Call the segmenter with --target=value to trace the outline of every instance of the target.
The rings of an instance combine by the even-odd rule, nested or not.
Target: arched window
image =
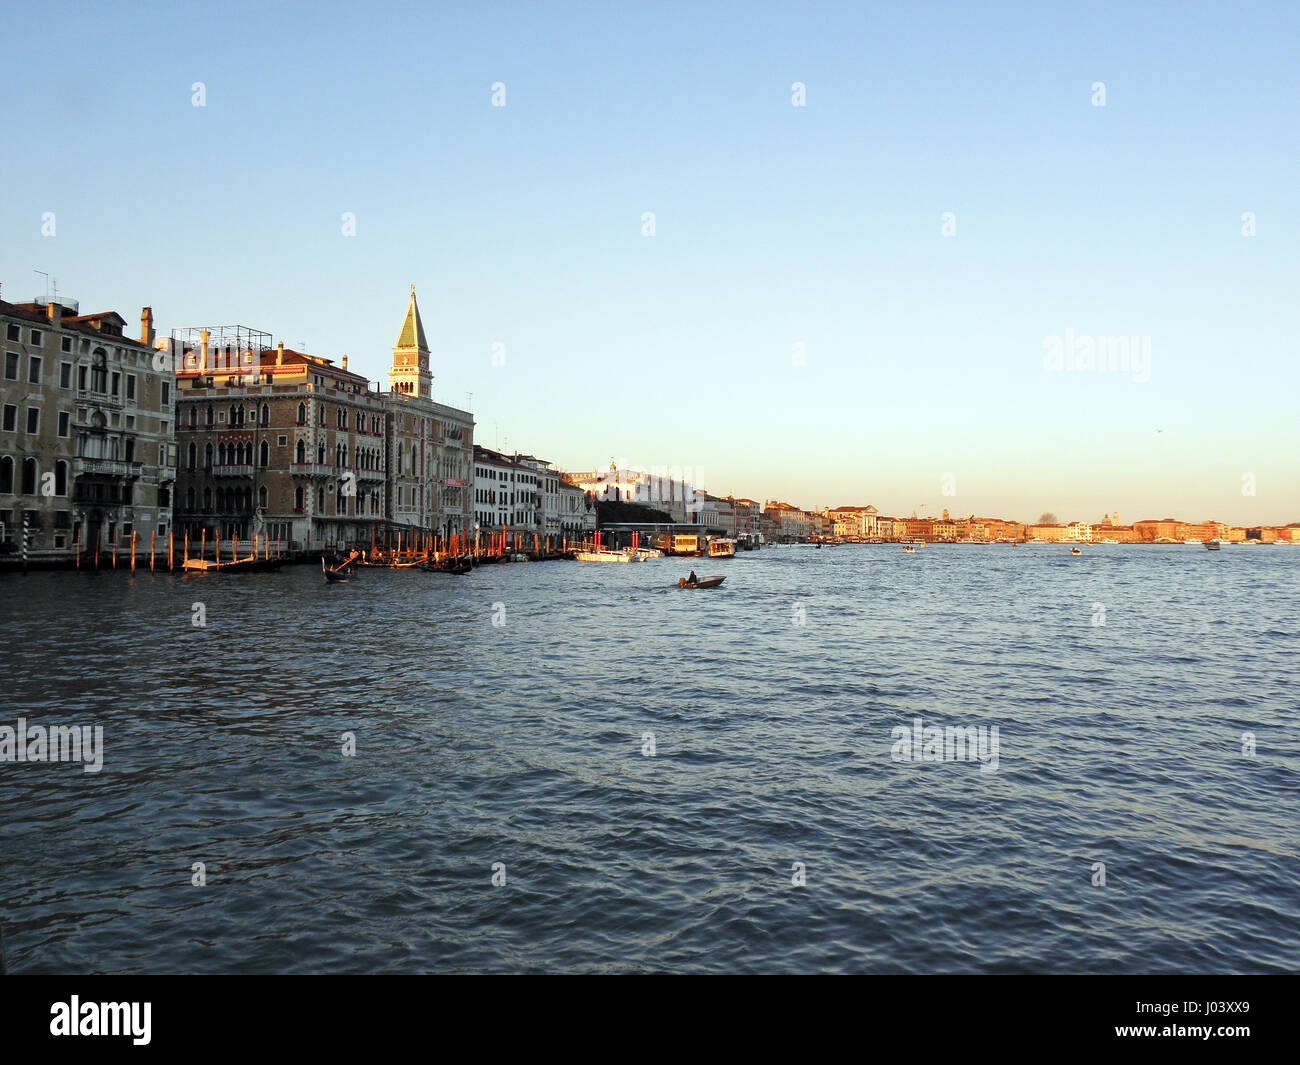
[[[0,494],[10,494],[13,492],[14,470],[14,461],[12,457],[8,456],[0,457]]]
[[[264,403],[261,408],[260,415],[260,423],[264,426],[269,424],[269,405]]]
[[[218,446],[218,464],[223,466],[227,464],[227,445],[221,442]]]
[[[39,470],[37,460],[30,457],[23,460],[21,494],[26,495],[36,495],[39,478]]]
[[[269,443],[264,440],[260,443],[259,462],[260,466],[265,467],[269,465]]]
[[[265,509],[268,505],[268,488],[264,485],[259,487],[258,492],[258,503],[259,507]]]
[[[55,467],[55,495],[60,496],[66,496],[68,493],[68,462],[61,460],[56,462]]]
[[[215,409],[213,405],[208,405],[206,408],[206,424],[209,426],[213,426],[215,419]]]
[[[301,425],[305,424],[306,418],[306,408],[305,403],[300,402],[297,409],[297,424]]]
[[[205,487],[203,493],[203,506],[205,512],[211,512],[212,508],[212,489],[209,487]]]
[[[188,446],[187,458],[188,462],[188,468],[193,469],[195,468],[197,460],[197,453],[196,444],[192,442]]]
[[[317,462],[322,465],[325,463],[325,445],[323,441],[318,443],[317,458]]]
[[[193,487],[188,487],[186,495],[186,510],[192,512],[194,508],[195,493]]]
[[[306,463],[306,446],[304,440],[300,439],[296,443],[295,461],[300,464]]]
[[[302,510],[304,507],[304,488],[300,485],[295,488],[294,505],[296,510]]]
[[[197,419],[198,409],[196,405],[191,405],[189,409],[189,424],[192,428],[197,425]]]
[[[209,443],[205,446],[204,459],[204,468],[210,468],[213,464],[213,447],[211,443]]]

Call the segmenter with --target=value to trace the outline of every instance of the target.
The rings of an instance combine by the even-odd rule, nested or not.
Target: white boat
[[[1203,542],[1207,550],[1216,551],[1220,549],[1221,543],[1219,539],[1215,538]]]
[[[576,552],[575,556],[578,561],[585,562],[616,563],[631,563],[644,561],[644,557],[638,554],[631,554],[621,551],[599,549],[601,550],[588,550]]]
[[[729,558],[735,556],[735,541],[727,538],[709,538],[707,553],[709,558]]]
[[[659,549],[651,547],[639,547],[635,549],[627,549],[628,553],[634,554],[643,559],[660,558],[665,557],[665,552]]]

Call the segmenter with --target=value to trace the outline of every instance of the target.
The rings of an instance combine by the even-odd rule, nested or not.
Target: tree
[[[1038,524],[1043,525],[1052,525],[1058,523],[1057,517],[1051,512],[1046,512],[1041,514],[1038,520]]]

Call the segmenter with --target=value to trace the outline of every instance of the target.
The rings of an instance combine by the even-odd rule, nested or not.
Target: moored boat
[[[1220,550],[1221,542],[1219,539],[1215,538],[1204,542],[1204,545],[1207,550],[1216,551]]]
[[[711,558],[729,558],[734,557],[736,550],[735,540],[721,537],[719,538],[709,538],[708,543],[707,555]]]
[[[583,550],[575,552],[575,559],[582,562],[622,563],[643,562],[643,556],[636,554],[629,554],[621,551],[601,549]]]

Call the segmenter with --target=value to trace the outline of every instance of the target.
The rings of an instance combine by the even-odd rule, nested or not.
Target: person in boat
[[[686,583],[691,586],[698,584],[698,579],[696,575],[693,570],[690,573]]]

